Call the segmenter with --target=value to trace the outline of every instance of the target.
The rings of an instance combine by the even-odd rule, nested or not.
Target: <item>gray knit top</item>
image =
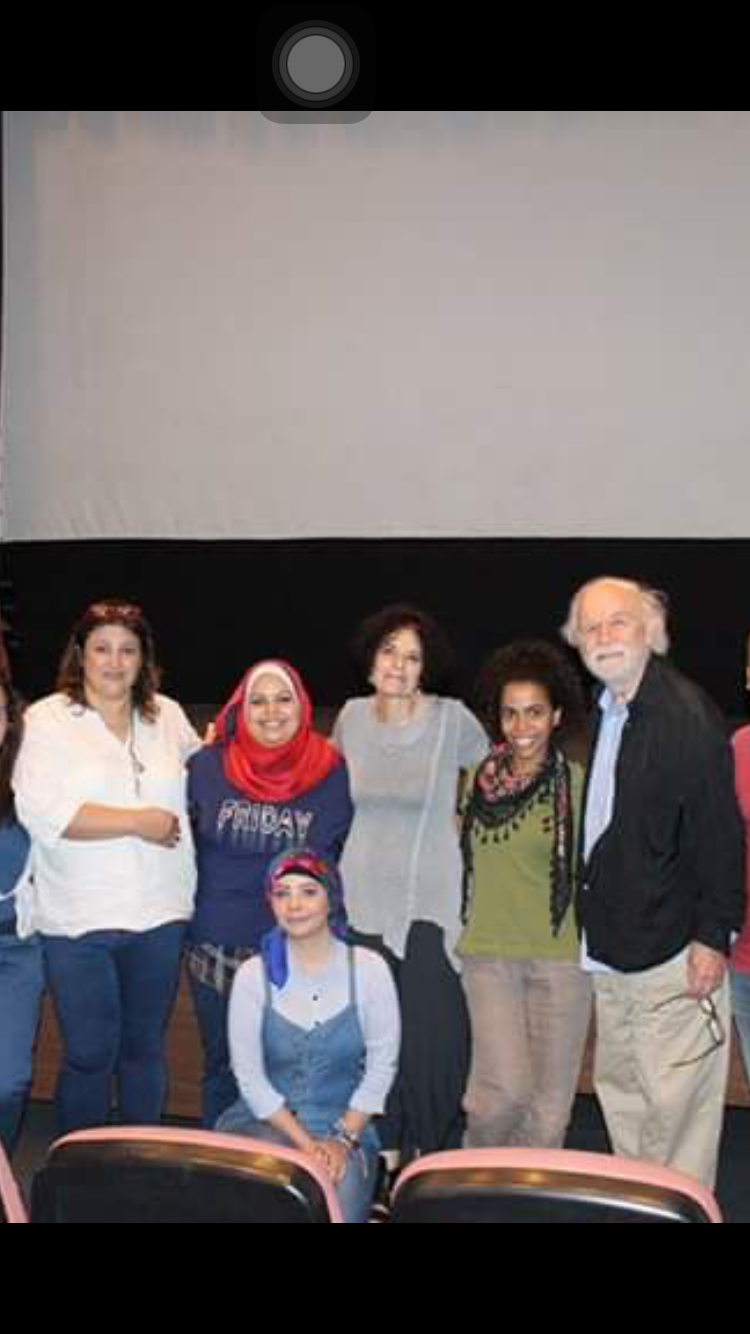
[[[373,698],[348,701],[335,724],[334,737],[348,764],[355,815],[341,863],[348,912],[352,925],[361,933],[380,935],[396,957],[404,958],[410,926],[416,921],[433,922],[444,929],[447,953],[457,970],[461,965],[453,952],[460,933],[462,866],[456,818],[459,773],[479,763],[488,751],[489,741],[481,725],[463,704],[453,699],[429,697],[425,712],[407,725],[384,724],[377,718]]]

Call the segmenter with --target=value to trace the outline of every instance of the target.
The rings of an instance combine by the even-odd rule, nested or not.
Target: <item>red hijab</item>
[[[271,660],[256,665],[249,670],[220,714],[216,723],[216,740],[223,748],[224,772],[229,782],[253,800],[276,804],[292,800],[320,784],[343,761],[340,753],[327,739],[312,729],[312,703],[300,677],[293,668],[283,661]],[[245,704],[249,682],[265,670],[288,679],[301,706],[300,726],[292,740],[277,749],[264,746],[251,736],[245,717]]]

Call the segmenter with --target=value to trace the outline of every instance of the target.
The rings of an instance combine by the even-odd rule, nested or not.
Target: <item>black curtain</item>
[[[125,597],[141,602],[154,627],[168,691],[186,703],[215,703],[227,697],[246,667],[260,656],[283,655],[296,664],[307,679],[317,704],[334,706],[359,687],[347,652],[352,633],[361,617],[390,601],[412,600],[438,616],[455,643],[461,668],[454,687],[466,696],[482,658],[497,645],[522,635],[556,637],[574,589],[597,574],[620,574],[640,578],[670,593],[675,660],[684,672],[699,681],[734,719],[744,711],[743,671],[745,642],[750,616],[746,593],[749,541],[498,539],[184,542],[143,541],[7,543],[3,559],[12,579],[18,642],[10,644],[18,682],[31,697],[49,690],[71,622],[89,601],[102,597]]]

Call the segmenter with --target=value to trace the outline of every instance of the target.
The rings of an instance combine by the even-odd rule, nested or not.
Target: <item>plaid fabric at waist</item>
[[[251,947],[224,947],[206,943],[189,945],[184,953],[187,967],[192,977],[197,981],[223,995],[230,991],[236,975],[242,964],[259,952]]]

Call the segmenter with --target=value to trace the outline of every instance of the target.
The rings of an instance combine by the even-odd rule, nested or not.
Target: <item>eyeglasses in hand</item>
[[[681,993],[657,1003],[654,1007],[654,1011],[658,1011],[675,1002],[694,999],[705,1019],[711,1041],[711,1045],[697,1055],[686,1060],[671,1063],[670,1068],[676,1069],[686,1067],[705,1059],[725,1044],[727,1036],[725,1028],[712,997],[708,996],[697,999],[692,997],[687,993]]]

